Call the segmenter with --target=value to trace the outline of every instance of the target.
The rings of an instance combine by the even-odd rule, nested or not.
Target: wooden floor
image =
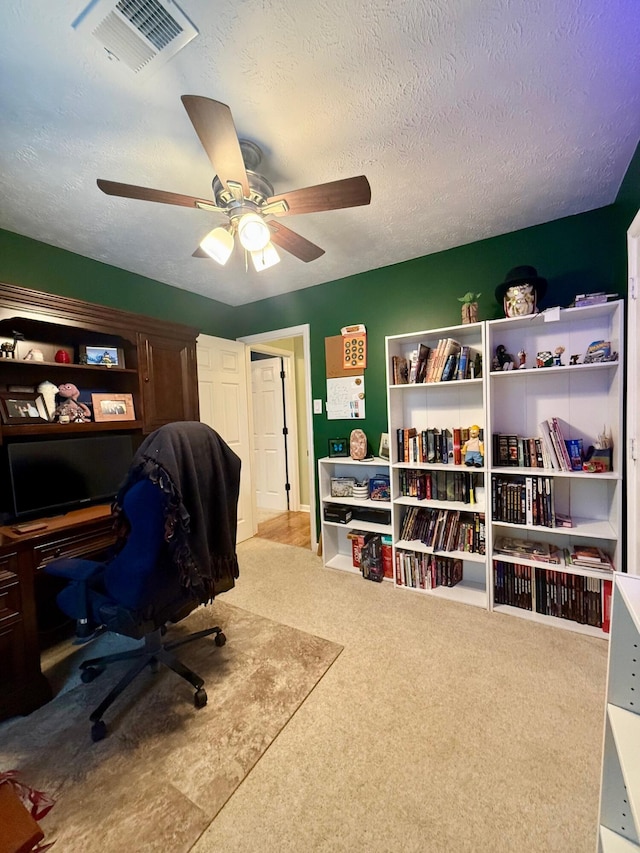
[[[258,524],[257,537],[276,542],[310,549],[311,542],[310,537],[310,515],[306,512],[293,512],[289,511],[280,514]]]

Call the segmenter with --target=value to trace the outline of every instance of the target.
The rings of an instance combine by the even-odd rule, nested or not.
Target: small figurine
[[[505,280],[495,289],[495,297],[497,302],[502,304],[506,317],[519,317],[538,313],[538,302],[544,297],[547,287],[547,281],[538,275],[535,267],[528,265],[513,267],[506,275]]]
[[[58,393],[63,399],[54,411],[54,420],[58,420],[61,423],[70,422],[85,422],[91,420],[91,411],[85,404],[78,401],[80,393],[79,389],[72,383],[65,383],[59,386]]]
[[[105,350],[103,355],[100,360],[100,363],[110,368],[113,364],[113,359],[109,352]]]
[[[480,427],[477,425],[472,425],[469,429],[469,439],[463,445],[461,450],[464,460],[464,464],[469,467],[482,467],[484,456],[484,444],[480,439]]]
[[[56,408],[55,397],[59,390],[58,386],[47,380],[45,380],[38,385],[37,388],[38,393],[42,395],[47,413],[48,419],[52,420]]]
[[[518,369],[522,369],[526,368],[526,353],[522,348],[518,353]]]
[[[577,365],[579,362],[580,354],[575,354],[570,356],[570,365]]]
[[[554,366],[563,366],[561,358],[566,348],[562,346],[558,346],[554,352]]]
[[[496,354],[495,359],[497,363],[497,367],[496,369],[504,371],[513,369],[514,363],[513,356],[506,352],[506,348],[503,344],[496,347]]]
[[[40,361],[44,361],[44,354],[41,349],[37,348],[31,348],[23,360]]]

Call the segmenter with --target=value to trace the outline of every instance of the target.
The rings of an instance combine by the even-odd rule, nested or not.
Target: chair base
[[[197,709],[207,704],[207,695],[204,689],[204,680],[196,673],[187,667],[171,653],[173,649],[202,638],[215,634],[215,644],[222,647],[226,642],[226,638],[221,628],[217,626],[194,633],[174,642],[162,643],[162,637],[165,630],[163,626],[146,635],[144,646],[124,652],[112,654],[87,660],[80,664],[82,682],[88,683],[94,680],[111,663],[126,660],[136,661],[90,715],[90,720],[93,724],[91,734],[93,742],[103,739],[107,733],[106,725],[102,719],[105,712],[133,680],[148,666],[155,672],[161,662],[195,688],[194,704]]]

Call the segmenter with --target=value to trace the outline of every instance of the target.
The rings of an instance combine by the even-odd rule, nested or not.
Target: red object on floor
[[[6,782],[0,785],[0,825],[2,829],[0,836],[0,853],[30,853],[39,841],[44,838],[44,834],[36,821],[22,803],[11,783]]]

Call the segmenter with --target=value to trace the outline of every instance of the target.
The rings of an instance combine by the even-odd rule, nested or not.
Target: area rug
[[[131,847],[131,839],[136,837],[135,851],[182,853],[189,850],[341,652],[343,647],[216,600],[210,607],[200,608],[171,630],[177,635],[220,624],[227,637],[227,644],[219,649],[210,637],[179,649],[178,656],[205,679],[209,704],[196,710],[190,685],[162,666],[157,675],[145,670],[104,716],[110,733],[105,740],[92,744],[88,715],[118,679],[127,664],[112,665],[90,685],[78,684],[29,716],[11,721],[0,728],[0,770],[17,769],[23,782],[52,796],[57,803],[41,824],[48,840],[56,840],[52,853],[118,853]],[[98,638],[91,655],[104,653]]]

